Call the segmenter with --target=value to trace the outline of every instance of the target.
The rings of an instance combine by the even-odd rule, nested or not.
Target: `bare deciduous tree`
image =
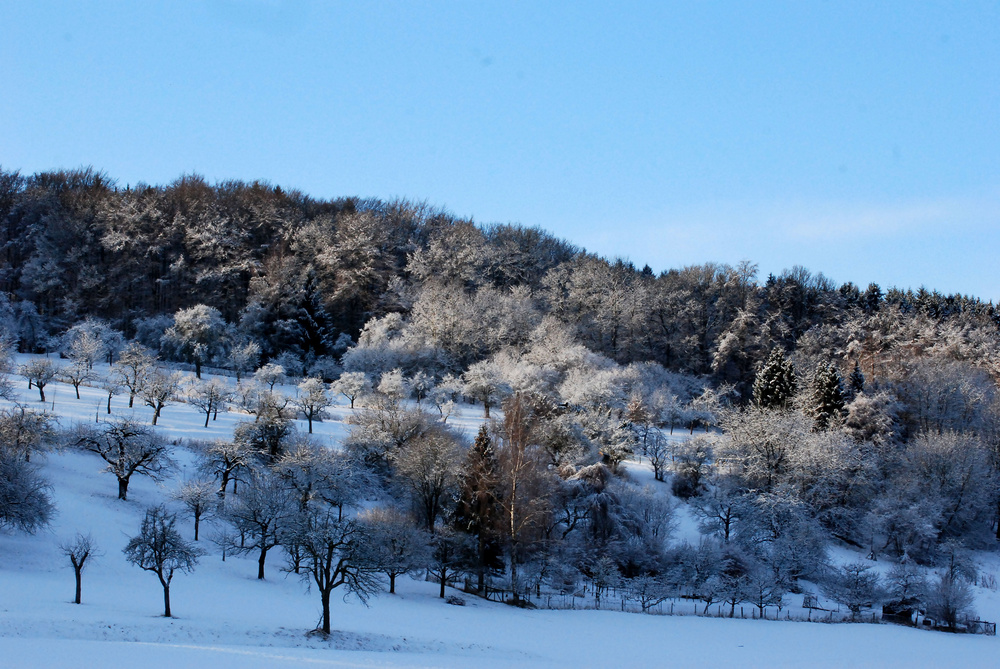
[[[82,573],[89,561],[98,555],[97,545],[90,534],[84,535],[78,532],[73,540],[60,545],[60,550],[70,561],[75,573],[75,596],[74,603],[80,604],[82,600]]]
[[[199,528],[201,520],[213,514],[219,501],[217,490],[211,481],[195,479],[187,481],[174,493],[173,497],[184,505],[194,521],[194,541],[199,541]]]
[[[140,424],[131,418],[122,418],[115,421],[104,423],[97,427],[79,425],[75,443],[83,449],[97,454],[108,464],[106,471],[113,473],[118,481],[118,498],[126,501],[129,482],[132,475],[138,473],[157,480],[174,464],[169,457],[169,448],[167,442],[148,427]]]
[[[201,550],[185,542],[175,528],[176,518],[173,514],[168,513],[162,505],[147,509],[138,534],[130,539],[123,551],[128,562],[157,575],[163,589],[164,599],[164,617],[171,617],[170,596],[170,584],[176,572],[191,572],[197,564],[199,556],[203,555]]]

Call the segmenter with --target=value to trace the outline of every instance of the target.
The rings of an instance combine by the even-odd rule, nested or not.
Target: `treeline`
[[[225,182],[211,185],[198,176],[185,176],[166,186],[120,187],[103,173],[87,169],[23,175],[0,170],[0,288],[5,298],[0,310],[26,352],[45,350],[50,338],[85,318],[100,318],[129,338],[138,338],[155,347],[177,312],[204,303],[218,310],[235,340],[258,342],[265,361],[287,351],[308,365],[317,357],[340,355],[372,319],[398,313],[438,354],[442,365],[454,373],[507,347],[522,345],[545,315],[567,325],[576,341],[621,364],[642,361],[736,385],[745,401],[755,368],[775,346],[848,356],[866,356],[869,362],[913,344],[898,335],[897,321],[926,342],[976,346],[976,337],[993,339],[999,322],[994,305],[963,296],[842,285],[798,267],[760,281],[754,265],[699,265],[657,273],[624,261],[602,259],[537,229],[511,225],[480,226],[418,203],[351,198],[323,201],[262,183]]]

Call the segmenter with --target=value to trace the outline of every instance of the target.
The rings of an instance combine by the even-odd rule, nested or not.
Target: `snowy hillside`
[[[395,595],[382,594],[365,605],[334,591],[333,633],[328,640],[312,634],[319,615],[319,597],[295,575],[281,572],[282,558],[276,551],[263,582],[256,579],[257,562],[251,557],[222,557],[211,542],[212,520],[202,527],[201,547],[207,552],[193,574],[178,574],[171,589],[174,618],[162,618],[162,593],[155,577],[127,563],[121,549],[137,531],[146,506],[169,501],[170,493],[194,471],[194,457],[182,440],[230,437],[239,415],[224,412],[205,429],[203,413],[177,402],[166,406],[156,428],[179,444],[172,449],[178,468],[162,485],[140,477],[133,478],[127,502],[117,499],[116,481],[96,455],[70,450],[37,456],[43,476],[51,483],[57,514],[50,526],[35,535],[0,533],[0,667],[104,667],[108,666],[248,668],[297,666],[488,667],[738,666],[883,667],[989,666],[1000,649],[997,638],[927,632],[889,625],[804,623],[656,615],[587,610],[523,610],[457,592],[466,606],[451,605],[437,597],[437,584],[403,577]],[[63,425],[104,420],[107,395],[99,388],[82,387],[79,401],[70,385],[54,384],[46,388],[47,406]],[[59,547],[79,532],[92,534],[102,554],[83,572],[83,604],[72,604],[73,572]],[[331,410],[332,417],[314,426],[315,437],[336,447],[348,431],[343,421],[352,411],[343,402]],[[472,437],[481,421],[481,409],[464,405],[448,421]],[[1000,618],[1000,595],[977,587],[977,608],[987,621]],[[22,378],[14,377],[21,400],[37,408],[41,403]],[[693,539],[698,528],[683,508],[677,535]],[[647,463],[628,463],[633,478],[655,485]],[[113,397],[112,413],[128,412],[126,396]],[[136,406],[135,417],[149,423],[152,411]],[[180,530],[191,539],[191,520],[182,515]],[[997,561],[982,564],[984,572],[997,573]],[[845,551],[834,558],[849,561],[858,557]],[[282,390],[294,395],[294,385]]]

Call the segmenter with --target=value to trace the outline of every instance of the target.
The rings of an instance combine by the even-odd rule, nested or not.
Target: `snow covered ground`
[[[570,667],[671,666],[947,667],[991,666],[1000,651],[997,638],[951,635],[886,625],[804,623],[634,614],[606,611],[522,610],[464,595],[465,607],[449,605],[436,597],[437,585],[403,578],[395,595],[382,594],[366,605],[334,598],[334,633],[328,641],[307,633],[318,624],[319,597],[294,576],[280,572],[282,556],[277,552],[268,559],[267,580],[257,581],[255,559],[228,557],[224,563],[212,543],[200,541],[207,553],[194,573],[177,575],[170,592],[175,619],[162,618],[162,592],[155,577],[126,563],[120,550],[138,527],[145,507],[163,500],[193,468],[193,457],[182,447],[177,449],[178,473],[162,485],[137,477],[129,488],[129,502],[118,501],[115,481],[95,455],[72,451],[39,456],[45,478],[51,481],[58,514],[50,527],[36,535],[0,534],[0,667],[211,667],[215,669],[300,666],[335,667]],[[205,429],[203,415],[187,405],[171,404],[160,417],[161,430],[172,438],[216,438],[230,435],[239,415],[222,414]],[[45,389],[49,405],[64,423],[102,418],[106,396],[97,388],[83,388],[78,401],[71,386],[55,384]],[[57,546],[79,532],[92,534],[103,553],[83,575],[83,605],[72,605],[73,573]],[[332,419],[315,425],[316,436],[337,443],[347,431],[342,421],[351,411],[344,405],[334,408]],[[977,588],[979,611],[988,621],[1000,618],[1000,593]],[[480,408],[466,407],[448,421],[473,434],[479,423]],[[644,464],[631,463],[634,478],[644,483],[653,477]],[[26,401],[39,406],[37,393],[19,381],[18,390]],[[697,532],[692,518],[682,513],[680,535]],[[984,555],[984,572],[1000,573],[1000,560]],[[124,412],[127,398],[114,398],[113,411]],[[148,422],[151,411],[136,407],[136,414]],[[190,537],[191,525],[186,519],[181,529]]]

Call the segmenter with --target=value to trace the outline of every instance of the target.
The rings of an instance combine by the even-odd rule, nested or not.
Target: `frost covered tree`
[[[806,418],[797,412],[771,411],[751,407],[746,410],[728,413],[722,422],[725,437],[716,445],[716,456],[725,461],[730,470],[739,475],[748,487],[769,491],[784,479],[788,471],[791,456],[795,446],[805,440],[809,431]]]
[[[273,394],[265,391],[262,396],[263,401],[257,408],[258,413],[253,421],[241,421],[235,425],[233,439],[273,463],[280,457],[284,449],[285,441],[294,430],[285,410],[288,398],[282,398],[279,402]]]
[[[857,561],[845,565],[832,574],[824,585],[824,590],[827,595],[850,610],[852,614],[852,619],[857,619],[862,609],[871,607],[880,603],[884,596],[879,575],[869,563]]]
[[[254,374],[254,380],[259,384],[267,387],[270,392],[273,392],[275,385],[284,383],[287,379],[284,367],[278,364],[268,363],[258,369]]]
[[[292,519],[295,505],[287,489],[278,477],[266,471],[254,473],[248,480],[244,490],[226,509],[226,520],[235,528],[242,538],[240,545],[234,547],[230,550],[239,553],[256,553],[258,565],[257,579],[265,579],[265,562],[269,551],[282,544],[282,534]]]
[[[49,493],[50,486],[38,473],[37,469],[30,463],[10,452],[0,451],[0,528],[9,528],[23,532],[32,533],[47,525],[56,512]]]
[[[44,450],[55,435],[55,417],[47,412],[33,410],[22,404],[16,404],[0,409],[0,452],[7,453],[30,462],[32,453]]]
[[[761,618],[765,617],[766,608],[770,606],[782,607],[783,598],[788,589],[788,584],[778,575],[766,565],[758,563],[753,563],[743,579],[742,587],[744,601],[749,602],[758,609],[758,613]]]
[[[194,570],[202,551],[183,540],[175,528],[176,517],[168,512],[163,506],[155,506],[148,509],[141,524],[139,534],[131,538],[123,551],[127,561],[142,569],[156,574],[163,589],[164,601],[164,617],[171,617],[170,594],[170,585],[176,572],[190,572]]]
[[[540,538],[542,529],[547,526],[551,514],[553,485],[548,472],[544,453],[531,439],[531,417],[528,403],[522,394],[517,393],[504,403],[504,419],[496,446],[499,480],[497,497],[500,510],[498,526],[498,534],[505,545],[510,582],[515,600],[522,585],[519,567],[532,545]]]
[[[158,482],[172,468],[173,462],[169,456],[169,447],[166,441],[149,427],[138,423],[133,418],[121,418],[116,420],[103,423],[98,426],[80,425],[75,436],[75,444],[84,450],[97,454],[107,463],[106,471],[115,475],[118,481],[118,499],[127,500],[128,487],[133,474],[145,475]]]
[[[367,471],[342,452],[316,443],[306,436],[290,439],[287,448],[271,469],[281,479],[296,498],[299,509],[304,511],[310,504],[320,501],[337,508],[341,516],[344,505],[351,506],[374,486],[366,475]]]
[[[194,541],[198,541],[200,524],[203,519],[214,514],[219,502],[218,492],[213,482],[203,479],[191,479],[183,483],[173,494],[173,498],[181,503],[194,521]]]
[[[108,353],[108,345],[95,333],[85,330],[74,337],[68,348],[68,356],[73,362],[85,367],[88,371],[93,369],[94,363],[104,358]]]
[[[18,371],[19,374],[27,379],[29,383],[29,388],[33,386],[38,390],[40,398],[40,402],[45,402],[44,388],[57,377],[58,371],[56,366],[52,361],[45,358],[36,358],[21,366]]]
[[[709,483],[705,492],[692,500],[692,509],[698,519],[699,529],[703,534],[716,536],[727,544],[735,535],[738,524],[744,511],[745,503],[737,482],[730,477],[716,476]]]
[[[907,609],[913,609],[917,608],[926,601],[929,588],[925,572],[911,560],[905,558],[892,566],[886,575],[886,594],[887,600],[898,608]]]
[[[320,379],[310,378],[305,380],[298,385],[298,394],[293,401],[308,421],[308,433],[312,434],[312,425],[314,420],[319,420],[324,416],[325,410],[332,403],[326,389],[326,385]]]
[[[458,441],[446,428],[433,428],[413,439],[393,454],[392,458],[400,481],[411,497],[416,514],[424,529],[433,534],[436,521],[442,510],[443,503],[450,498],[456,487],[460,465],[460,450]]]
[[[341,519],[332,509],[319,507],[310,509],[295,527],[293,540],[303,555],[305,569],[302,575],[304,579],[310,579],[320,595],[322,611],[321,631],[328,635],[331,630],[330,598],[333,590],[342,586],[363,601],[378,592],[380,585],[377,575],[380,571],[376,553],[372,550],[370,538],[363,524],[353,519]]]
[[[425,567],[429,558],[429,535],[415,526],[412,518],[392,507],[369,509],[358,517],[359,521],[364,524],[368,537],[369,551],[380,573],[385,574],[389,579],[389,593],[394,594],[397,577]]]
[[[80,400],[80,386],[96,377],[92,367],[87,365],[86,361],[80,360],[73,360],[70,364],[60,370],[59,379],[73,386],[76,394],[76,399]]]
[[[967,582],[946,573],[940,576],[935,584],[930,587],[927,597],[927,613],[953,630],[962,620],[974,618],[975,614],[973,608],[975,597],[971,587]]]
[[[467,572],[474,560],[472,556],[473,552],[468,536],[454,531],[450,526],[442,526],[431,538],[430,560],[427,564],[428,573],[436,578],[439,584],[439,598],[444,599],[446,591],[447,584],[461,574]]]
[[[213,477],[220,483],[216,493],[222,501],[224,499],[231,480],[235,493],[237,482],[244,473],[251,471],[256,463],[255,452],[251,446],[245,442],[237,440],[229,441],[217,440],[203,448],[202,457],[200,466],[203,472]]]
[[[231,347],[227,360],[228,368],[235,372],[237,383],[240,383],[243,377],[257,368],[260,359],[261,351],[260,344],[254,341],[247,341],[235,345]]]
[[[712,441],[708,438],[700,434],[676,445],[673,455],[673,467],[674,474],[671,484],[671,488],[674,495],[681,498],[689,498],[700,494],[703,486],[703,480],[707,475],[713,456]]]
[[[405,399],[409,397],[411,393],[411,389],[410,384],[403,374],[401,369],[397,368],[390,371],[383,372],[376,390],[382,394],[397,402]]]
[[[82,574],[86,566],[98,552],[97,546],[91,535],[85,535],[78,533],[71,542],[66,542],[60,545],[60,552],[69,559],[75,575],[75,594],[74,603],[81,604],[82,600]]]
[[[149,376],[155,368],[156,358],[150,351],[137,342],[132,342],[122,351],[118,361],[112,366],[112,375],[121,385],[129,390],[129,408],[133,407],[135,397],[139,395]]]
[[[434,377],[422,371],[418,371],[413,374],[409,380],[409,385],[413,395],[417,401],[419,406],[422,402],[435,387]]]
[[[333,392],[343,395],[350,403],[350,407],[354,410],[356,400],[361,397],[371,392],[372,388],[371,381],[365,373],[361,372],[344,372],[331,386]]]
[[[797,383],[794,369],[790,361],[785,360],[784,351],[780,348],[775,348],[757,373],[752,390],[752,400],[754,405],[762,409],[768,409],[785,408],[795,395],[797,388]]]
[[[213,413],[217,416],[220,409],[225,411],[226,404],[233,396],[233,392],[227,383],[218,378],[213,378],[207,381],[196,381],[187,385],[183,397],[188,403],[197,408],[206,415],[204,426],[207,428]]]
[[[141,398],[145,404],[154,410],[152,425],[156,425],[162,411],[169,403],[178,399],[183,375],[177,372],[170,373],[154,368],[146,377],[140,392]]]
[[[175,355],[191,362],[195,365],[196,378],[201,379],[202,365],[218,356],[220,352],[226,324],[219,310],[204,304],[199,304],[187,309],[182,309],[176,312],[173,325],[165,331],[162,341],[164,347],[174,351]]]
[[[653,471],[655,480],[663,482],[670,459],[671,451],[669,443],[665,437],[657,431],[651,434],[647,440],[645,451],[646,456],[649,458]]]
[[[481,361],[470,366],[463,376],[465,383],[465,393],[483,403],[485,419],[490,417],[490,409],[496,402],[510,391],[509,386],[504,379],[502,371],[496,363],[489,361]]]

